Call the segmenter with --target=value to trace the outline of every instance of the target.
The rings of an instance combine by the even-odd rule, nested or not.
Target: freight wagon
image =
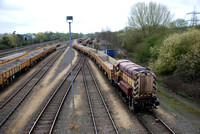
[[[101,69],[105,72],[104,73],[112,83],[112,84],[116,86],[118,90],[121,94],[124,99],[128,104],[130,109],[136,111],[144,109],[149,108],[149,109],[154,108],[160,104],[157,100],[156,93],[156,76],[152,71],[134,63],[128,60],[116,60],[102,52],[85,46],[79,45],[76,41],[73,43],[73,47],[78,50],[86,54],[90,57],[96,62],[100,69]]]
[[[113,80],[112,79],[113,65],[115,61],[115,59],[114,59],[103,52],[96,50],[91,48],[90,50],[89,48],[89,55],[91,55],[91,56],[96,62],[99,66],[101,70],[102,69],[103,70],[105,75],[107,76],[109,80]]]
[[[0,65],[4,64],[11,61],[15,60],[22,57],[29,54],[27,53],[29,52],[22,52],[18,53],[8,56],[0,58]]]
[[[15,79],[16,76],[22,72],[27,70],[29,67],[33,66],[36,62],[40,60],[49,54],[56,50],[57,46],[55,45],[48,45],[43,48],[36,48],[38,49],[29,53],[25,56],[16,59],[1,65],[0,66],[0,86],[1,88],[8,84]]]

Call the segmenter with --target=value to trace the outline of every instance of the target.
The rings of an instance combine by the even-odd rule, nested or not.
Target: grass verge
[[[167,86],[159,80],[156,80],[157,83],[161,86],[166,88]]]
[[[177,92],[177,94],[188,99],[194,101],[192,102],[200,103],[200,100],[194,99],[193,98],[188,96],[185,94],[181,92]]]
[[[174,92],[178,95],[186,98],[189,100],[191,100],[196,103],[200,103],[200,100],[196,99],[193,98],[186,95],[185,93],[181,92]],[[164,78],[165,77],[161,75],[157,75],[157,79],[158,78],[156,81],[159,85],[165,88],[168,88],[167,85],[166,85],[162,82],[161,82]]]
[[[200,115],[200,110],[197,109],[191,106],[180,100],[176,98],[175,98],[164,91],[160,89],[158,90],[158,94],[165,98],[171,103],[174,105],[172,106],[170,106],[170,105],[165,102],[167,101],[162,101],[167,105],[174,110],[177,111],[177,109],[175,107],[177,106],[184,110],[196,116],[199,115]],[[175,104],[176,106],[174,106]]]

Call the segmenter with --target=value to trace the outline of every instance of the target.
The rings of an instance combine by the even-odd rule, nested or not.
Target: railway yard
[[[164,133],[168,134],[169,133],[200,133],[200,116],[195,114],[189,119],[179,112],[173,110],[159,99],[167,101],[164,97],[158,94],[158,99],[160,103],[157,109],[143,110],[136,112],[129,109],[130,105],[124,101],[122,94],[118,90],[111,82],[109,75],[113,74],[102,70],[106,70],[103,66],[99,66],[98,61],[89,55],[83,53],[79,48],[73,49],[73,79],[75,114],[73,117],[72,104],[72,100],[70,64],[70,54],[69,47],[65,42],[60,44],[62,46],[51,45],[40,51],[45,52],[46,53],[33,62],[33,58],[25,65],[27,65],[20,74],[14,69],[16,73],[9,76],[9,81],[2,82],[3,87],[0,92],[0,133],[14,134],[33,133],[55,133],[59,134],[74,133],[97,133],[108,134],[117,133],[126,134],[134,133],[138,134],[153,133],[157,134]],[[188,115],[192,114],[187,111],[183,113]],[[196,108],[200,111],[200,107],[194,104]],[[188,105],[191,102],[185,101]],[[76,40],[73,44],[77,44]],[[162,88],[160,86],[158,90]],[[171,96],[176,96],[172,94]]]

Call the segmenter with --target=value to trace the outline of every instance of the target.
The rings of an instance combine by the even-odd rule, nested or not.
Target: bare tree
[[[178,18],[179,19],[177,19],[174,21],[170,23],[170,28],[176,28],[187,27],[188,26],[188,22],[186,20]]]
[[[148,32],[149,35],[151,35],[153,31],[158,29],[159,27],[164,26],[168,26],[171,21],[171,20],[173,16],[165,5],[159,4],[152,2],[148,3],[150,4],[140,3],[138,3],[132,6],[131,9],[130,15],[128,18],[128,22],[129,26],[134,28],[135,29],[141,29],[146,36],[146,32]]]
[[[110,28],[107,27],[106,30],[102,29],[102,31],[96,36],[102,40],[104,40],[107,45],[110,45],[106,47],[109,48],[114,48],[119,46],[119,40],[117,34],[118,33],[112,32],[111,32]]]

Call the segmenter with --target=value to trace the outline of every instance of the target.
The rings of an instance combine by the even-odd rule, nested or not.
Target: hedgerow
[[[155,61],[151,60],[149,67],[158,73],[163,74],[175,74],[180,76],[185,79],[190,80],[194,80],[200,78],[200,30],[194,29],[189,29],[189,30],[183,33],[179,34],[173,34],[166,38],[160,46],[156,46],[150,49],[151,53],[153,53],[158,50],[157,58]]]

